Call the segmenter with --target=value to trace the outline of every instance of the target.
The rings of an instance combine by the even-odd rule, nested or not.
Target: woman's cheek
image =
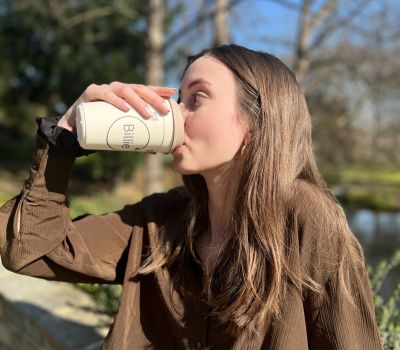
[[[198,120],[195,121],[193,120],[186,124],[186,130],[185,130],[188,137],[192,140],[198,140],[207,139],[208,135],[213,132],[212,128],[211,128],[207,125],[204,123],[202,123]]]

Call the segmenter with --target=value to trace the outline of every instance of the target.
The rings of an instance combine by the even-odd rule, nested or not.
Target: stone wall
[[[99,349],[108,331],[111,319],[95,312],[95,305],[91,298],[83,292],[66,283],[48,281],[19,275],[6,270],[0,263],[0,350],[7,350],[70,350],[88,350]]]

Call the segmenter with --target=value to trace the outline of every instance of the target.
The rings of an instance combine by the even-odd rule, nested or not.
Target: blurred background
[[[20,191],[30,165],[36,129],[35,117],[63,114],[90,83],[100,84],[118,81],[178,87],[187,56],[214,45],[225,43],[235,43],[257,50],[267,51],[279,57],[294,71],[306,95],[313,122],[313,136],[320,170],[333,192],[344,206],[350,225],[362,244],[371,273],[379,322],[382,329],[399,338],[400,330],[399,298],[400,256],[395,254],[400,247],[400,59],[400,2],[396,0],[191,0],[114,0],[0,0],[0,205]],[[165,190],[181,184],[180,177],[172,171],[170,157],[117,152],[99,152],[77,160],[70,186],[71,217],[87,212],[100,213],[117,210],[127,203],[133,203],[148,193]],[[102,287],[84,287],[107,302],[112,299]]]

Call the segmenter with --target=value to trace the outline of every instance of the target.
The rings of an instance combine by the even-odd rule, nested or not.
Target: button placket
[[[29,177],[25,182],[23,188],[25,192],[28,192],[32,187],[34,180],[37,175],[38,169],[39,169],[39,165],[37,162],[33,162],[31,166],[31,171],[29,175]]]

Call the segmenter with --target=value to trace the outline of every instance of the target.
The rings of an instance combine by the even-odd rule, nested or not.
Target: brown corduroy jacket
[[[260,325],[260,337],[243,334],[235,337],[226,332],[209,313],[209,308],[200,296],[201,268],[195,259],[189,262],[185,274],[185,293],[173,293],[174,303],[171,302],[169,270],[161,269],[156,273],[132,279],[136,269],[153,244],[153,239],[172,211],[179,207],[180,191],[173,190],[165,194],[154,194],[133,205],[128,205],[118,212],[102,215],[88,215],[71,221],[65,193],[75,158],[61,155],[51,149],[43,138],[37,135],[36,150],[29,177],[20,194],[6,203],[0,210],[0,249],[3,266],[18,273],[52,280],[95,283],[119,283],[124,286],[118,313],[102,348],[119,350],[128,349],[262,349],[297,350],[314,349],[373,350],[382,348],[376,323],[369,280],[365,267],[350,271],[349,279],[355,299],[355,307],[340,297],[343,292],[330,286],[330,291],[341,303],[318,302],[312,295],[304,295],[294,290],[289,293],[283,307],[283,319]],[[335,251],[335,247],[321,244],[317,227],[305,220],[298,222],[294,214],[292,228],[291,249],[293,253],[290,263],[308,269],[309,274],[320,283],[327,285],[336,272],[328,265],[314,263]]]

